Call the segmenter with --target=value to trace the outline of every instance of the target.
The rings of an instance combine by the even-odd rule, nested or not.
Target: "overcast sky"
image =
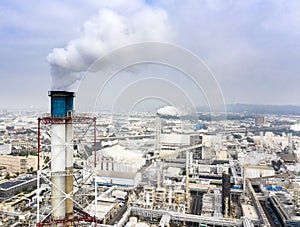
[[[159,1],[151,0],[146,1],[130,0],[125,1],[71,0],[51,0],[38,1],[0,0],[0,109],[48,108],[48,102],[47,91],[52,87],[61,89],[63,82],[58,80],[66,76],[73,76],[72,82],[78,78],[77,73],[83,70],[96,59],[109,51],[130,43],[149,41],[161,41],[173,43],[192,52],[205,62],[213,73],[223,93],[225,103],[274,104],[285,104],[300,105],[300,0],[250,0],[244,1],[236,0],[163,0]],[[173,84],[181,84],[181,80],[175,76],[171,79]],[[120,82],[118,89],[123,89],[122,85],[127,85]],[[60,85],[53,85],[55,81]]]

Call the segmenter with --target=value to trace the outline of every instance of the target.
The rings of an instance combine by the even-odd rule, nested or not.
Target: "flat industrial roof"
[[[269,166],[259,165],[251,165],[247,164],[243,166],[245,167],[243,168],[250,169],[257,169],[270,170],[274,170],[273,167]]]
[[[246,217],[255,218],[253,219],[258,219],[258,215],[254,207],[250,205],[242,204],[242,208],[244,216]]]
[[[25,178],[21,180],[18,180],[8,181],[1,183],[0,184],[0,189],[7,189],[17,186],[17,185],[25,183],[31,180],[36,179],[34,178]]]
[[[100,219],[104,219],[106,214],[112,209],[114,208],[115,204],[116,203],[102,202],[98,201],[97,204],[97,217]],[[94,201],[88,205],[85,209],[85,211],[91,214],[96,210],[95,207],[95,203]]]

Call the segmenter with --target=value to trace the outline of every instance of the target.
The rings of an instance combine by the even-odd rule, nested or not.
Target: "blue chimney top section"
[[[51,117],[56,118],[61,118],[72,117],[73,115],[73,105],[75,94],[75,92],[59,91],[49,91],[47,95],[51,97]]]

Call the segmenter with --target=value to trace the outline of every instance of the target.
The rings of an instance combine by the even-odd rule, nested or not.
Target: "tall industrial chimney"
[[[51,147],[51,200],[52,216],[53,220],[72,219],[73,215],[73,204],[72,200],[73,184],[73,149],[72,145],[73,129],[72,123],[73,109],[73,101],[75,96],[75,92],[57,91],[50,91],[49,95],[51,98],[51,118],[53,119],[52,124]]]
[[[291,129],[289,130],[288,139],[288,145],[289,153],[293,153],[293,142],[292,138],[293,130]]]
[[[230,176],[228,172],[224,171],[222,174],[222,212],[224,216],[225,217],[229,217],[230,213],[229,214],[230,210],[230,186],[231,188],[230,180]]]

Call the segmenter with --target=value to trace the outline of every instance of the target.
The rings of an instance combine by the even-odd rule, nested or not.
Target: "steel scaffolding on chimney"
[[[37,187],[39,192],[37,196],[37,226],[76,226],[76,223],[80,223],[80,226],[83,226],[84,222],[91,224],[97,225],[96,211],[93,215],[86,213],[80,203],[74,199],[76,193],[80,193],[81,185],[89,181],[82,176],[82,182],[79,183],[75,177],[73,168],[74,146],[74,142],[82,140],[89,130],[93,137],[91,141],[94,155],[93,160],[92,170],[87,178],[91,178],[95,174],[96,158],[96,118],[85,115],[75,115],[73,109],[73,97],[76,95],[72,92],[57,91],[53,91],[48,93],[51,98],[51,113],[43,117],[38,119],[38,183]],[[51,210],[41,212],[41,200],[40,195],[42,192],[40,186],[44,182],[51,186],[51,197],[50,195]],[[51,145],[43,143],[41,139],[41,133],[48,134],[51,138]],[[73,136],[73,126],[85,125],[83,132]],[[51,155],[49,156],[50,152],[44,149],[51,146]],[[48,163],[43,161],[47,157],[50,159]],[[95,184],[95,197],[96,199],[97,184]],[[75,191],[73,185],[77,184]],[[93,126],[93,131],[90,130]]]

